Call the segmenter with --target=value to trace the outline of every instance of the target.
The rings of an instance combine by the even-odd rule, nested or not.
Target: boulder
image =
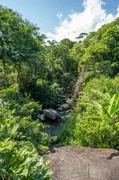
[[[67,147],[62,147],[54,148],[53,153],[48,154],[43,157],[47,160],[50,160],[49,168],[54,171],[53,172],[52,179],[55,180],[119,180],[119,152],[113,149],[99,148],[93,148],[74,146],[65,146]]]
[[[45,119],[44,114],[38,114],[37,118],[41,121],[44,121]]]
[[[44,114],[41,114],[40,116],[40,120],[43,121],[45,120],[45,118]]]
[[[61,105],[62,110],[66,110],[70,109],[70,105],[66,103],[65,103]]]
[[[60,117],[59,113],[55,110],[51,109],[44,109],[43,112],[45,119],[54,120],[59,119],[57,118],[61,118]]]
[[[60,112],[63,111],[62,106],[63,105],[59,106],[56,110]]]

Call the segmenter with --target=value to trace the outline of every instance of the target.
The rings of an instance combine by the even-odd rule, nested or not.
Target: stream
[[[47,125],[49,127],[45,130],[45,134],[46,133],[51,136],[58,136],[58,135],[60,132],[62,127],[61,125],[64,121],[66,117],[70,116],[70,114],[71,114],[73,110],[71,104],[71,99],[68,99],[65,103],[57,104],[55,109],[44,109],[43,112],[42,116],[43,120],[43,122],[42,120],[43,124]]]

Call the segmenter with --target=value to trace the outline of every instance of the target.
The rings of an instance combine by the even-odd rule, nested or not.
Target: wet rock
[[[63,111],[59,111],[61,112],[58,112],[60,116],[64,116],[65,114],[65,112]]]
[[[41,114],[40,116],[40,120],[43,121],[45,120],[44,114]]]
[[[41,121],[44,121],[45,119],[44,114],[38,114],[37,118]]]
[[[63,109],[62,110],[62,105],[60,106],[55,110],[59,111],[62,111]]]
[[[59,118],[60,118],[60,117],[59,113],[55,110],[51,109],[44,109],[43,112],[45,119],[55,120]]]
[[[66,110],[70,109],[70,105],[65,103],[63,104],[62,104],[61,108],[63,109],[61,110]]]

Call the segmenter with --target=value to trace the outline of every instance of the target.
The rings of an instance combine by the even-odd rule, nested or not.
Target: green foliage
[[[68,39],[64,39],[59,43],[54,42],[50,42],[50,46],[47,46],[46,49],[46,60],[48,68],[48,79],[54,83],[54,82],[58,84],[62,88],[65,95],[66,95],[72,92],[72,88],[75,82],[76,82],[76,78],[78,73],[77,74],[78,68],[78,63],[77,59],[74,58],[73,55],[72,49],[74,45],[74,43]]]
[[[23,19],[21,15],[16,12],[14,12],[10,9],[0,6],[0,35],[1,33],[0,40],[0,61],[1,59],[0,66],[0,76],[1,80],[0,82],[1,86],[6,88],[14,84],[18,84],[20,92],[24,94],[31,94],[32,99],[36,100],[41,103],[45,107],[54,107],[55,103],[61,99],[65,97],[62,95],[62,91],[66,95],[72,92],[72,88],[76,80],[77,74],[78,64],[78,60],[73,57],[73,53],[71,53],[74,43],[68,39],[63,39],[59,44],[54,41],[49,43],[51,44],[48,46],[44,46],[44,36],[39,34],[39,28],[35,26],[28,21]],[[38,84],[39,80],[43,83]]]
[[[46,147],[47,150],[50,142],[50,139],[46,133],[44,133],[44,131],[46,128],[40,121],[39,123],[38,117],[40,113],[41,109],[41,107],[38,103],[34,101],[27,95],[25,97],[21,96],[23,95],[19,92],[17,84],[13,86],[11,86],[8,88],[0,91],[1,105],[1,106],[5,107],[8,111],[11,110],[12,110],[13,114],[13,116],[17,118],[17,122],[19,123],[18,133],[19,132],[17,136],[16,135],[17,140],[22,141],[28,141],[32,142],[40,153],[42,153],[42,149],[39,148],[41,144],[42,145]]]
[[[39,121],[40,115],[42,108],[55,108],[56,103],[60,102],[72,94],[75,83],[79,74],[80,75],[78,80],[81,84],[83,91],[78,93],[80,94],[73,112],[70,117],[68,115],[63,125],[61,134],[59,138],[60,144],[67,145],[65,144],[81,145],[95,147],[109,147],[119,149],[119,82],[118,84],[119,78],[118,74],[119,68],[119,18],[112,22],[103,26],[96,32],[92,32],[88,35],[85,33],[81,33],[78,38],[80,42],[73,42],[68,39],[64,39],[58,43],[55,41],[49,42],[49,45],[44,45],[44,35],[40,35],[39,28],[35,26],[28,21],[23,19],[21,15],[7,8],[0,6],[0,178],[5,180],[28,179],[50,179],[49,175],[50,173],[47,169],[47,164],[45,163],[40,155],[46,152],[51,142],[51,138],[45,133],[46,126]],[[85,67],[85,72],[81,74],[83,67]],[[87,37],[83,40],[84,36]]]
[[[9,111],[2,107],[0,110],[0,178],[5,179],[15,180],[18,179],[44,179],[50,179],[49,174],[50,176],[50,171],[47,170],[47,164],[45,164],[42,158],[38,154],[33,144],[28,141],[24,141],[24,142],[16,140],[18,135],[19,135],[19,130],[20,125],[17,121],[17,117],[12,116],[12,111],[9,110]]]
[[[79,105],[80,107],[76,109],[70,118],[70,119],[66,120],[65,125],[59,138],[60,138],[60,143],[65,145],[67,144],[78,145],[94,147],[109,147],[119,149],[118,135],[119,131],[119,119],[118,112],[119,114],[118,105],[119,97],[118,93],[113,95],[114,96],[110,98],[110,96],[97,91],[92,91],[93,95],[96,99],[95,101],[91,99],[90,98],[90,102],[81,103],[81,101]],[[99,97],[99,101],[97,98],[95,97]]]
[[[98,78],[94,78],[89,81],[90,82],[85,83],[85,87],[83,89],[83,93],[82,91],[79,95],[83,101],[87,100],[88,99],[89,101],[94,98],[94,92],[94,91],[92,93],[92,89],[94,90],[94,89],[103,93],[114,94],[118,91],[119,91],[119,86],[117,82],[118,82],[119,78],[119,76],[114,77],[116,78],[110,79],[109,77],[101,76]],[[99,97],[95,97],[98,98],[99,98]],[[101,97],[100,100],[101,102]],[[95,95],[96,96],[96,93]]]
[[[67,119],[66,119],[64,124],[63,125],[61,134],[59,138],[61,146],[62,144],[64,145],[68,144],[73,145],[78,145],[94,147],[107,147],[119,149],[119,140],[118,142],[119,134],[119,114],[118,116],[119,110],[119,87],[117,83],[118,81],[118,76],[113,79],[107,78],[103,76],[102,76],[98,79],[94,78],[84,86],[83,92],[79,94],[79,99],[78,99],[76,108],[74,110],[73,114]]]
[[[110,99],[109,104],[107,111],[108,114],[110,118],[114,118],[115,115],[118,115],[119,111],[118,106],[119,97],[119,93],[115,93],[117,94],[114,94],[112,98]]]
[[[80,73],[81,67],[81,63],[82,59],[81,59],[85,51],[85,50],[82,45],[83,44],[77,43],[76,42],[70,52],[69,56],[71,57],[72,61],[72,68],[74,68],[76,72],[78,70]],[[77,68],[79,69],[76,69]]]
[[[38,155],[38,153],[42,154],[48,150],[47,146],[50,142],[48,135],[44,133],[45,126],[37,120],[37,117],[41,108],[39,104],[30,99],[27,95],[24,98],[20,92],[19,93],[18,85],[14,85],[6,89],[2,89],[0,92],[0,99],[1,97],[0,106],[0,178],[15,180],[16,179],[50,179],[50,173],[47,168],[47,164],[43,161],[42,157]]]
[[[59,86],[60,85],[54,82],[53,84],[53,82],[51,83],[48,81],[40,79],[37,79],[36,83],[35,80],[32,84],[28,82],[23,86],[23,89],[25,90],[20,89],[20,91],[24,91],[24,90],[28,92],[26,93],[30,93],[32,98],[37,101],[41,103],[39,104],[42,104],[42,107],[54,107],[56,103],[57,102],[61,99],[63,95],[63,91],[61,87]]]
[[[6,87],[8,86],[8,78],[7,73],[8,75],[7,67],[12,65],[15,69],[17,74],[17,82],[20,83],[23,72],[23,69],[26,69],[26,65],[34,64],[34,62],[37,62],[38,67],[39,65],[39,60],[41,55],[37,55],[36,52],[43,49],[42,44],[42,39],[38,32],[39,28],[38,28],[30,23],[29,21],[25,20],[22,19],[21,15],[20,15],[16,12],[14,12],[10,9],[1,7],[0,5],[0,34],[1,32],[0,41],[0,48],[1,46],[0,54],[0,58],[2,62],[3,70],[3,86]]]
[[[86,62],[88,66],[87,65],[87,70],[90,71],[92,71],[92,76],[91,76],[88,78],[93,77],[98,75],[96,74],[102,74],[107,75],[112,77],[116,75],[118,72],[118,66],[119,52],[118,54],[119,44],[118,42],[119,38],[119,26],[118,28],[119,22],[119,18],[116,19],[116,20],[109,24],[103,26],[95,33],[91,33],[91,35],[89,35],[83,43],[84,47],[88,42],[88,45],[85,50],[85,52],[82,57],[82,61]]]

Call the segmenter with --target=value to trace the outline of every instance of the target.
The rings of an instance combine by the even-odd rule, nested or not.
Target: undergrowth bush
[[[38,155],[37,151],[34,146],[30,141],[20,141],[16,140],[16,138],[19,134],[18,128],[19,130],[20,125],[17,121],[17,118],[12,115],[12,111],[9,110],[9,111],[2,107],[1,109],[0,107],[0,178],[6,180],[14,180],[19,179],[25,180],[38,179],[42,179],[46,180],[51,179],[50,176],[51,172],[48,170],[47,165],[44,161],[42,157]]]
[[[54,107],[56,103],[57,102],[61,99],[63,91],[62,90],[62,89],[59,84],[47,81],[48,80],[38,79],[37,80],[33,80],[33,82],[29,81],[28,82],[24,82],[23,87],[20,87],[20,90],[22,93],[27,92],[32,95],[30,96],[36,101],[40,102],[42,105],[42,106],[46,108],[47,107]]]
[[[16,138],[20,141],[28,141],[32,142],[40,153],[42,154],[43,152],[48,150],[48,145],[50,144],[51,138],[45,133],[44,132],[47,127],[40,122],[38,118],[38,116],[41,110],[41,105],[34,101],[27,95],[23,97],[21,93],[20,93],[17,85],[13,85],[15,86],[10,86],[10,87],[1,91],[0,90],[1,106],[5,107],[8,111],[11,110],[14,117],[17,118],[17,122],[19,123],[18,133],[19,132]]]
[[[41,107],[38,103],[33,101],[28,95],[24,96],[20,93],[17,85],[14,85],[0,91],[0,178],[6,180],[14,180],[19,179],[25,180],[38,179],[42,179],[46,180],[51,179],[50,176],[51,172],[48,170],[47,163],[45,163],[41,155],[48,150],[48,146],[50,142],[50,138],[44,131],[46,127],[39,121],[37,117],[40,111],[41,111]]]

